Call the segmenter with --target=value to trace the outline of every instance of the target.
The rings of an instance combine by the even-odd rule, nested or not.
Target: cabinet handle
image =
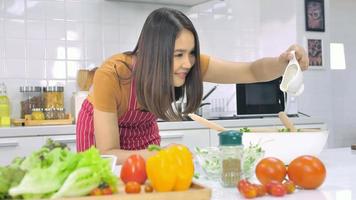
[[[174,134],[165,134],[161,135],[161,139],[170,139],[179,138],[183,138],[184,136],[184,134],[182,133],[178,133]]]
[[[72,143],[76,143],[76,139],[53,139],[53,141],[67,144]]]
[[[19,145],[19,143],[15,141],[16,142],[0,142],[0,147],[15,147]]]

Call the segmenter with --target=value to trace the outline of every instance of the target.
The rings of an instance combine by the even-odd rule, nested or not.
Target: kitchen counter
[[[325,149],[319,157],[325,165],[327,172],[327,176],[324,183],[316,190],[297,190],[292,194],[283,196],[283,199],[308,200],[349,200],[356,199],[356,175],[355,171],[356,167],[356,150],[352,150],[349,148],[336,148],[334,149]],[[203,178],[198,179],[198,182],[208,187],[212,188],[212,200],[242,199],[244,199],[236,188],[223,188],[219,182],[208,180],[202,177]],[[267,195],[266,196],[255,198],[259,200],[270,199],[278,199],[275,197]]]
[[[71,125],[45,126],[12,127],[6,128],[0,128],[0,138],[13,137],[21,137],[59,135],[71,135],[75,134],[75,124]],[[265,117],[261,118],[234,119],[226,120],[211,120],[227,128],[232,127],[249,127],[278,126],[283,126],[278,117]],[[158,124],[160,131],[178,130],[197,129],[207,128],[202,126],[196,122],[192,121],[181,121],[179,122],[158,122]],[[291,119],[297,127],[300,125],[306,126],[316,124],[324,124],[324,128],[326,128],[325,123],[320,119],[312,117],[293,117]]]

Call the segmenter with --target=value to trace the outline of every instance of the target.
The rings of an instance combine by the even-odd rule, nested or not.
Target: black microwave
[[[237,115],[240,116],[248,115],[251,116],[264,116],[269,115],[273,116],[278,114],[279,111],[284,111],[285,107],[284,94],[280,89],[279,86],[283,77],[281,77],[274,80],[266,82],[253,83],[247,84],[236,84],[236,95]]]

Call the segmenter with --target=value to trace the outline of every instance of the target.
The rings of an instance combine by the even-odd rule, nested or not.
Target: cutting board
[[[144,192],[143,185],[141,189],[141,193],[135,194],[128,194],[124,192],[124,188],[123,184],[119,184],[119,192],[113,195],[99,196],[90,196],[70,198],[62,198],[59,200],[116,200],[186,200],[190,199],[195,200],[211,200],[211,189],[203,186],[196,183],[193,183],[190,189],[186,191],[163,192],[156,192],[148,193]]]

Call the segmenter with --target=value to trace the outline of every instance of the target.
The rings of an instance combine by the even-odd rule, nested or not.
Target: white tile
[[[65,84],[64,91],[64,100],[65,112],[67,113],[71,113],[72,111],[71,112],[72,105],[71,105],[73,93],[74,92],[77,90],[77,84],[75,80],[67,80]]]
[[[80,1],[67,1],[65,2],[66,16],[66,20],[82,21],[82,7]]]
[[[0,58],[4,58],[5,56],[5,42],[1,37],[0,39]]]
[[[64,20],[65,18],[65,5],[64,1],[47,1],[46,4],[46,19],[53,20]]]
[[[108,58],[109,57],[120,52],[120,47],[119,43],[104,43],[104,58]]]
[[[84,55],[83,42],[69,41],[67,41],[67,59],[72,60],[80,60],[84,59]]]
[[[83,10],[83,21],[90,22],[101,22],[102,11],[101,8],[101,2],[99,3],[98,1],[97,3],[81,2]]]
[[[86,60],[86,65],[85,63],[86,69],[92,70],[90,69],[92,69],[96,67],[100,67],[102,65],[103,61],[104,60]]]
[[[5,14],[5,9],[4,6],[5,8],[4,1],[5,0],[1,0],[0,3],[0,18],[4,18]]]
[[[25,57],[26,44],[26,40],[22,39],[6,39],[5,42],[5,54],[6,58],[7,58],[14,59],[12,58],[19,59],[24,59]]]
[[[5,32],[5,36],[8,38],[19,38],[23,39],[26,37],[25,26],[24,20],[18,19],[13,19],[9,20],[5,20],[4,26]]]
[[[46,58],[49,59],[64,59],[66,58],[66,54],[65,41],[51,40],[47,40],[46,43]]]
[[[66,24],[66,39],[72,41],[79,41],[84,40],[83,33],[84,29],[83,24],[84,23],[72,22],[67,21]]]
[[[102,14],[102,22],[105,23],[114,23],[119,24],[120,18],[120,11],[119,6],[120,8],[120,3],[116,1],[104,1],[102,4],[103,13]]]
[[[77,73],[79,69],[85,69],[85,64],[84,62],[76,61],[67,61],[67,80],[75,80],[77,76]]]
[[[66,84],[66,81],[64,80],[47,80],[47,86],[64,86],[65,88]]]
[[[25,70],[25,64],[26,64],[24,59],[6,59],[4,65],[5,63],[5,73],[7,78],[24,78],[26,77]]]
[[[120,39],[120,43],[135,43],[137,42],[141,31],[141,27],[136,26],[132,25],[122,25],[120,26],[119,35]]]
[[[103,41],[106,42],[119,42],[119,30],[120,30],[118,26],[114,24],[103,24]]]
[[[45,1],[35,0],[27,0],[27,8],[26,10],[27,14],[27,18],[30,19],[43,20],[45,19],[46,3]]]
[[[86,41],[85,44],[86,53],[85,55],[85,59],[90,60],[102,60],[103,58],[103,46],[101,41]]]
[[[46,38],[46,23],[45,21],[33,20],[28,20],[27,23],[27,38],[30,39],[38,39],[45,40]]]
[[[46,23],[47,30],[46,35],[47,39],[54,40],[65,40],[66,35],[65,32],[65,21],[57,20],[47,20]]]
[[[32,79],[45,79],[46,77],[45,69],[46,70],[45,64],[46,64],[45,60],[36,60],[30,59],[32,60],[27,60],[26,70],[27,78]]]
[[[2,58],[0,58],[0,78],[6,78],[5,69],[4,68],[4,64],[5,60]]]
[[[84,36],[86,41],[102,41],[102,25],[99,23],[95,23],[87,22],[86,24],[85,22],[84,28],[85,36]]]
[[[45,40],[27,40],[27,49],[26,47],[27,53],[27,58],[30,59],[45,59],[46,45],[46,44]]]
[[[1,18],[1,14],[0,16],[0,38],[4,37],[5,36],[4,27],[4,19]]]
[[[25,4],[25,0],[5,0],[5,17],[12,18],[24,18]]]
[[[66,63],[65,61],[55,60],[48,60],[46,63],[46,75],[47,79],[66,79]]]

